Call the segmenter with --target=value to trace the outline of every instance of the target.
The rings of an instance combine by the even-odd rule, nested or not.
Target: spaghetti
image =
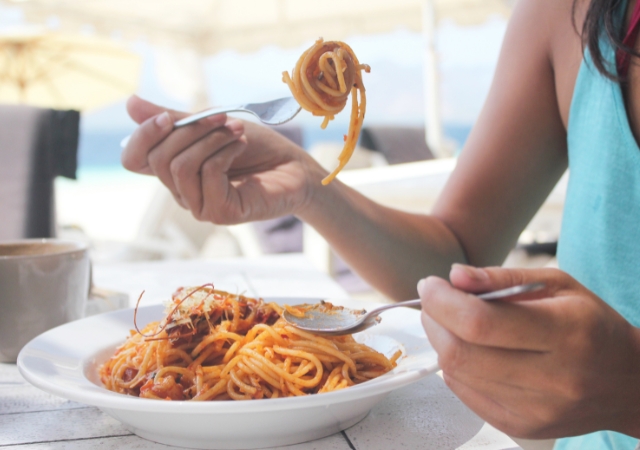
[[[328,124],[346,105],[348,95],[352,94],[351,115],[348,133],[344,138],[345,142],[343,149],[338,159],[339,163],[336,169],[321,181],[323,185],[330,183],[347,163],[354,151],[364,119],[366,107],[366,97],[361,75],[361,71],[370,72],[370,67],[365,64],[360,64],[352,49],[345,43],[337,41],[329,41],[325,42],[320,37],[313,46],[304,52],[297,62],[291,74],[283,71],[283,80],[289,87],[294,97],[301,107],[317,116],[325,116],[320,128],[325,129]],[[356,98],[359,91],[360,101]]]
[[[355,385],[379,376],[393,369],[400,355],[399,351],[390,359],[365,345],[356,342],[352,336],[345,336],[325,338],[297,329],[281,318],[282,308],[277,304],[215,290],[211,284],[193,288],[180,288],[167,306],[167,315],[164,320],[148,324],[143,330],[131,331],[131,336],[99,370],[101,379],[106,388],[116,392],[147,398],[173,400],[240,400],[296,396],[333,391]]]

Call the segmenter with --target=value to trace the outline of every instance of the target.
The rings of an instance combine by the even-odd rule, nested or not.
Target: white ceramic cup
[[[15,362],[22,347],[34,337],[47,330],[83,316],[90,285],[90,264],[87,245],[80,242],[55,239],[28,239],[16,241],[0,241],[0,362]]]

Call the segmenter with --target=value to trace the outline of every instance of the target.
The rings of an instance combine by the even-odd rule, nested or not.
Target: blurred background
[[[124,109],[126,99],[131,93],[176,110],[195,111],[211,106],[264,101],[289,95],[281,71],[292,69],[300,55],[321,35],[325,40],[343,40],[351,46],[361,62],[371,65],[371,73],[363,75],[367,93],[367,112],[359,149],[342,180],[379,200],[426,213],[453,166],[478,115],[488,91],[512,4],[507,0],[324,0],[228,0],[139,1],[109,0],[0,0],[0,104],[80,111],[76,179],[55,177],[54,227],[56,235],[90,241],[94,260],[103,263],[127,260],[180,258],[250,257],[268,253],[305,251],[316,264],[336,277],[351,293],[369,289],[328,249],[322,239],[291,217],[229,228],[200,223],[181,210],[154,178],[129,173],[120,166],[120,141],[136,128]],[[329,167],[333,167],[348,125],[348,112],[343,112],[324,130],[320,130],[320,119],[303,112],[279,131],[295,140]],[[558,235],[555,215],[522,239],[551,240]],[[27,63],[35,66],[27,77]]]

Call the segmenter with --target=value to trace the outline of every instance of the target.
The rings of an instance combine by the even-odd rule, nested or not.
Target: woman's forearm
[[[374,202],[337,180],[326,186],[320,186],[319,181],[324,174],[320,171],[312,177],[318,179],[318,185],[306,207],[296,215],[315,228],[329,243],[334,250],[361,276],[374,287],[393,299],[400,300],[416,298],[416,283],[429,274],[447,277],[452,263],[465,261],[464,253],[453,233],[436,218],[425,215],[411,214],[383,206]]]

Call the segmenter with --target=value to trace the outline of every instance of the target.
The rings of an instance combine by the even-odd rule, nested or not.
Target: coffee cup
[[[87,245],[81,242],[57,239],[28,239],[15,241],[0,241],[0,362],[15,362],[19,352],[24,345],[40,333],[57,326],[82,317],[90,286],[90,264]]]

